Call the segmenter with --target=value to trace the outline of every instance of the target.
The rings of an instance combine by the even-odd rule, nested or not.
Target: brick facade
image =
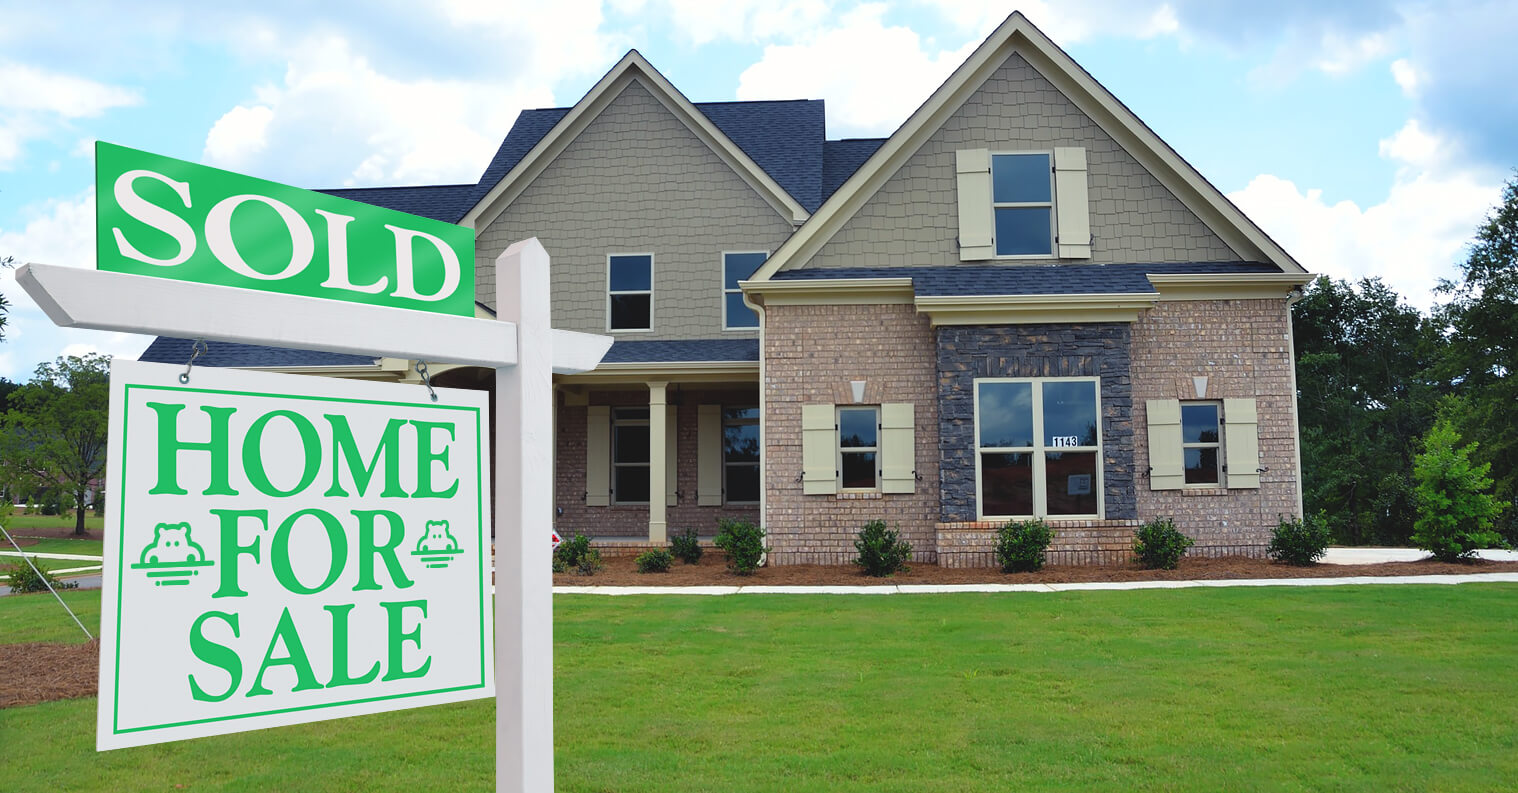
[[[828,306],[775,306],[768,308],[764,341],[766,403],[765,418],[766,522],[773,564],[844,564],[856,557],[853,543],[861,526],[872,519],[883,519],[912,544],[914,561],[936,561],[935,518],[939,510],[938,447],[934,343],[928,320],[909,305],[832,305]],[[802,491],[801,405],[817,403],[852,404],[850,381],[866,380],[864,403],[906,402],[915,405],[917,482],[914,494],[804,495]]]

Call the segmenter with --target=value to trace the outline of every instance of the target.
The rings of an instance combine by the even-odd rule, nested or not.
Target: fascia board
[[[775,281],[740,281],[739,286],[745,294],[761,296],[766,306],[789,305],[907,304],[913,303],[913,286],[910,277],[895,278],[819,279]]]
[[[602,363],[592,371],[559,377],[557,381],[565,383],[599,383],[603,384],[622,383],[643,383],[648,381],[689,382],[745,382],[749,380],[757,381],[760,364],[756,361],[693,361],[658,363],[650,362]]]
[[[1159,297],[1158,293],[1144,294],[1117,293],[1112,294],[1032,295],[920,296],[914,301],[918,312],[928,314],[933,325],[1062,323],[1079,322],[1134,322],[1142,311],[1152,308]]]
[[[1146,277],[1160,293],[1160,300],[1256,299],[1285,297],[1293,290],[1309,282],[1315,277],[1311,273],[1296,273],[1195,274],[1150,274]]]

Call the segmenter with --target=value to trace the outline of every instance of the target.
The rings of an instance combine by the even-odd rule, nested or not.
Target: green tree
[[[1469,457],[1479,444],[1459,445],[1460,437],[1449,418],[1440,418],[1429,431],[1423,442],[1423,450],[1415,459],[1416,492],[1419,511],[1412,540],[1417,547],[1429,551],[1441,561],[1452,561],[1468,557],[1479,549],[1501,545],[1501,538],[1492,529],[1494,520],[1505,506],[1491,495],[1490,463],[1474,464]]]
[[[59,357],[55,362],[39,364],[31,381],[9,395],[9,408],[0,422],[0,464],[8,481],[28,488],[60,487],[72,496],[77,512],[74,535],[85,535],[83,505],[90,486],[103,476],[106,460],[109,396],[108,357],[90,353],[83,357]]]
[[[10,306],[8,299],[2,294],[0,294],[0,341],[4,340],[6,326],[8,319],[8,313]],[[14,256],[7,256],[0,259],[0,268],[10,268],[14,263]]]

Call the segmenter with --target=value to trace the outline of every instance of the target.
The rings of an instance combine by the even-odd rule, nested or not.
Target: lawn
[[[555,740],[559,791],[790,791],[1221,790],[1444,791],[1505,789],[1518,774],[1518,689],[1510,670],[1518,645],[1515,584],[1470,584],[1458,586],[1382,586],[968,595],[652,597],[555,597]],[[0,763],[11,791],[199,788],[203,790],[489,790],[493,708],[478,702],[106,753],[93,753],[93,698],[0,711]],[[0,633],[38,630],[36,615],[18,623],[15,598],[0,598]]]
[[[28,530],[58,528],[65,527],[72,531],[76,520],[71,511],[67,514],[50,516],[38,514],[10,515],[5,522],[6,529],[14,535],[25,536]],[[90,513],[86,515],[85,525],[87,530],[97,532],[102,531],[104,518]]]

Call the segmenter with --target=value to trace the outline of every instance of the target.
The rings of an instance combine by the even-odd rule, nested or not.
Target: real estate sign
[[[103,270],[474,317],[475,293],[474,231],[457,225],[97,141],[97,267]]]
[[[197,367],[187,385],[179,383],[180,367],[117,360],[112,363],[98,748],[108,749],[469,699],[494,696],[488,393],[438,388],[435,403],[422,387]]]

